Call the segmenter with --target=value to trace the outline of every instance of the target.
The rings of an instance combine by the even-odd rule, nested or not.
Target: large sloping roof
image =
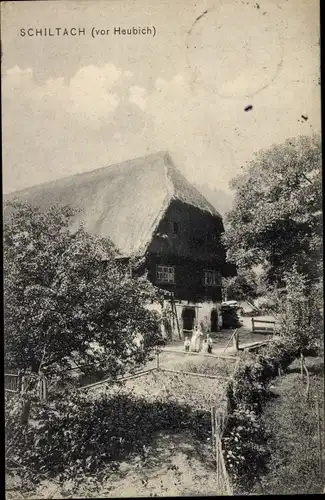
[[[77,227],[81,221],[88,232],[110,238],[122,255],[126,256],[143,254],[151,240],[153,233],[171,201],[176,199],[205,211],[216,217],[222,217],[197,189],[193,187],[175,167],[168,152],[159,152],[150,155],[88,172],[75,175],[32,187],[6,195],[5,200],[16,198],[30,203],[39,207],[44,210],[55,204],[69,205],[82,211],[75,216],[73,225]]]

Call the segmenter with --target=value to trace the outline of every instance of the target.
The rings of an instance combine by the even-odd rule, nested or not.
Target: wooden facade
[[[214,302],[221,301],[221,280],[225,272],[225,250],[221,242],[221,236],[224,230],[222,219],[198,208],[177,200],[173,200],[167,209],[153,236],[146,255],[146,265],[150,281],[161,288],[173,293],[176,300],[184,300],[193,302],[210,300]],[[174,281],[171,276],[167,276],[167,280],[162,278],[158,271],[163,267],[174,269]]]

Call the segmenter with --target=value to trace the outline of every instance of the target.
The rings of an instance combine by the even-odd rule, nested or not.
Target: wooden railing
[[[253,318],[251,319],[252,323],[252,332],[255,333],[274,333],[275,329],[275,324],[277,323],[273,320],[274,321],[268,320],[262,320]],[[262,324],[267,326],[258,326]]]

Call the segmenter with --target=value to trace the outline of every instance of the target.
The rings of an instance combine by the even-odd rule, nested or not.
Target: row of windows
[[[175,267],[158,265],[156,269],[156,281],[160,283],[170,283],[175,284]],[[204,274],[203,279],[205,286],[221,286],[221,275],[218,271],[210,270],[204,270]]]

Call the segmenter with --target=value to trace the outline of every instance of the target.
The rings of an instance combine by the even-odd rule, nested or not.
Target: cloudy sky
[[[213,0],[209,1],[179,0],[67,1],[51,0],[28,2],[7,2],[2,5],[2,49],[3,177],[4,191],[8,192],[68,175],[90,170],[160,150],[169,150],[176,164],[190,181],[228,192],[228,181],[239,172],[242,165],[258,150],[283,141],[288,137],[320,131],[319,40],[319,0],[263,0],[256,2],[237,0]],[[85,28],[86,36],[20,37],[21,28]],[[114,27],[127,28],[155,26],[156,36],[113,36]],[[94,28],[109,30],[109,34],[93,38],[90,31]],[[248,111],[244,110],[247,105],[254,106]]]

